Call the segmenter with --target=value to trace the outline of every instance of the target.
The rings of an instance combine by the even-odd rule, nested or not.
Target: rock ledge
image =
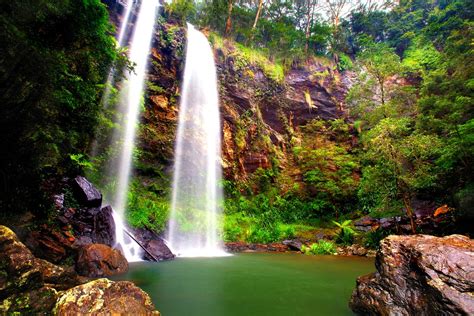
[[[474,241],[465,236],[453,235],[442,238],[425,235],[413,236],[390,236],[382,240],[380,249],[376,257],[376,272],[365,276],[359,277],[349,305],[355,313],[367,315],[474,315]]]

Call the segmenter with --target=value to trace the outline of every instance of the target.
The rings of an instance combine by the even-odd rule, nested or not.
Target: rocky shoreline
[[[87,277],[80,276],[72,267],[60,266],[34,256],[30,250],[21,242],[13,231],[4,226],[0,226],[0,312],[4,313],[69,315],[74,314],[120,314],[127,313],[137,315],[159,315],[154,306],[148,294],[130,282],[115,282],[105,279],[93,280]]]
[[[291,252],[302,253],[301,248],[305,243],[298,240],[285,240],[285,241],[266,244],[255,243],[235,242],[227,242],[224,247],[227,252],[234,253],[263,252],[270,252],[268,253],[277,252],[275,253]],[[364,247],[358,244],[354,244],[349,246],[340,246],[336,248],[337,250],[336,255],[347,256],[375,257],[375,251]]]

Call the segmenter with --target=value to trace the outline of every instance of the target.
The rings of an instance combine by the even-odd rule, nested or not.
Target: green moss
[[[157,85],[152,82],[148,81],[146,81],[146,83],[148,90],[154,92],[152,93],[161,94],[165,93],[165,89]]]
[[[254,72],[248,68],[251,66],[256,66],[260,68],[266,76],[277,83],[281,83],[284,81],[285,69],[281,62],[272,62],[264,51],[253,48],[247,47],[239,43],[226,43],[224,39],[217,34],[212,32],[209,36],[209,39],[213,47],[221,49],[230,56],[234,57],[234,67],[239,70],[244,71],[245,74],[253,76]],[[227,48],[226,46],[232,46],[233,50]]]

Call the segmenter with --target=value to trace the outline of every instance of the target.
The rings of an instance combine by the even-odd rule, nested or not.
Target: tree
[[[257,25],[259,18],[260,17],[263,6],[263,0],[258,0],[258,5],[256,14],[255,19],[253,24],[252,29],[255,29]]]
[[[305,53],[308,53],[309,41],[311,33],[311,28],[313,21],[316,7],[318,4],[318,0],[305,0],[306,10],[305,31],[305,40],[306,38],[305,45]]]
[[[234,2],[234,0],[228,0],[227,13],[227,17],[225,27],[225,35],[228,36],[229,36],[231,31],[232,25],[232,14]]]
[[[365,71],[367,71],[368,75],[375,79],[377,85],[377,89],[380,94],[380,101],[382,105],[385,105],[386,99],[386,84],[388,79],[401,71],[401,66],[400,59],[386,43],[378,43],[368,42],[366,47],[358,56],[359,63],[363,66]]]
[[[98,0],[80,0],[76,1],[56,0],[39,1],[31,0],[4,2],[0,14],[0,84],[2,91],[0,98],[0,126],[2,154],[0,158],[0,206],[1,210],[41,210],[41,187],[45,179],[77,171],[72,164],[71,155],[87,152],[93,132],[99,123],[101,115],[99,104],[104,82],[111,64],[117,57],[113,32],[105,6]]]
[[[435,162],[440,155],[442,144],[438,136],[421,134],[413,130],[414,122],[407,118],[396,119],[392,118],[382,119],[374,128],[367,132],[363,138],[363,144],[366,152],[363,156],[366,166],[363,170],[363,175],[361,187],[362,194],[375,196],[377,200],[376,207],[387,208],[395,202],[401,201],[411,222],[412,232],[416,233],[416,226],[411,201],[419,190],[434,187],[439,177]]]

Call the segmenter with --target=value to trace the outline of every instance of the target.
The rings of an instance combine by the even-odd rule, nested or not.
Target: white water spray
[[[221,228],[219,222],[222,204],[222,189],[219,185],[221,178],[221,131],[218,98],[216,71],[212,50],[206,37],[188,23],[187,39],[186,60],[179,113],[179,122],[175,152],[175,157],[171,215],[169,224],[168,239],[171,250],[179,256],[215,256],[226,255],[218,236]]]
[[[113,174],[117,176],[117,182],[112,201],[112,206],[115,211],[114,218],[116,225],[116,243],[122,250],[128,261],[137,261],[141,260],[141,248],[125,234],[124,213],[127,203],[128,192],[136,130],[139,117],[141,103],[143,98],[143,89],[147,63],[156,17],[156,12],[160,5],[158,0],[142,0],[135,25],[130,48],[129,59],[135,64],[134,71],[129,76],[120,95],[121,105],[126,111],[124,119],[125,124],[123,132],[120,138],[122,141],[120,151],[120,155],[117,166],[114,166]],[[125,32],[125,27],[123,27],[119,36],[119,42],[123,39]]]

